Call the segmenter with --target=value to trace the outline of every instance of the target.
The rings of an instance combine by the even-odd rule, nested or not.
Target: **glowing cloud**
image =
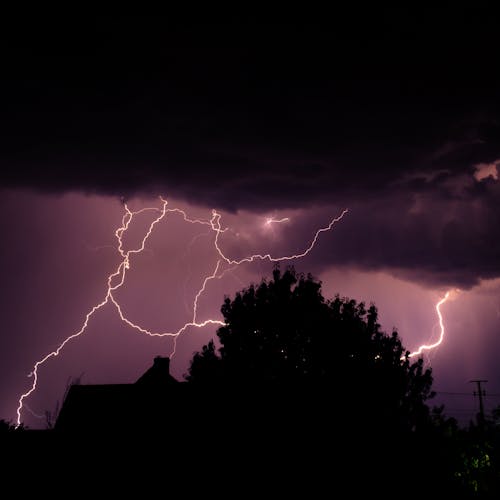
[[[493,178],[494,180],[498,180],[498,167],[500,164],[500,158],[494,162],[488,164],[484,163],[480,163],[475,166],[475,171],[473,175],[478,182],[489,177]]]

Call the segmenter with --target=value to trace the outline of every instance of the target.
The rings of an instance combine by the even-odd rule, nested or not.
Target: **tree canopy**
[[[380,329],[377,308],[372,304],[367,308],[364,303],[338,296],[329,301],[322,296],[321,283],[310,275],[298,274],[292,266],[283,271],[277,266],[270,281],[265,279],[237,293],[233,299],[226,297],[221,309],[226,324],[216,331],[220,348],[212,340],[193,356],[186,379],[193,384],[225,384],[251,386],[305,387],[330,391],[330,397],[340,402],[349,415],[370,414],[391,425],[403,426],[410,430],[428,421],[429,411],[425,401],[434,395],[431,391],[432,377],[430,369],[424,369],[422,359],[412,361],[405,350],[397,331],[387,334]]]

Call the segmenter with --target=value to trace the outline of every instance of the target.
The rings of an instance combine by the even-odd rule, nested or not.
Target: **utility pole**
[[[488,381],[486,380],[470,380],[471,383],[476,383],[477,385],[477,393],[475,390],[473,393],[474,396],[478,395],[479,399],[479,405],[478,424],[482,425],[484,422],[484,411],[483,398],[486,394],[485,390],[481,388],[481,383],[485,383]]]

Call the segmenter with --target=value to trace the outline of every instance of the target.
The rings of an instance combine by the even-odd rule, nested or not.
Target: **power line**
[[[453,395],[457,395],[470,396],[471,394],[470,392],[464,393],[466,392],[457,392],[439,391],[433,391],[437,394]]]
[[[440,391],[433,391],[437,394],[450,395],[458,395],[469,396],[475,392],[460,392]],[[487,394],[483,394],[484,397],[500,397],[500,393],[489,393]]]

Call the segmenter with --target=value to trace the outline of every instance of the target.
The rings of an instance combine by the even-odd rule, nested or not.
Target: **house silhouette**
[[[180,408],[185,408],[181,401],[184,397],[183,393],[187,392],[187,383],[176,380],[170,373],[170,359],[166,357],[156,356],[152,365],[134,384],[73,385],[69,389],[54,427],[56,431],[69,432],[94,432],[131,431],[160,429],[171,423],[175,423]]]

